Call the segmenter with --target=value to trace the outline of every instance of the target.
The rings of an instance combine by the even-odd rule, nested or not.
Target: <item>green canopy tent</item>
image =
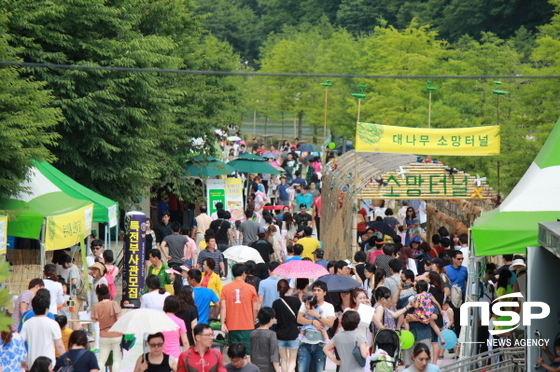
[[[500,206],[493,210],[482,214],[475,222],[471,230],[472,239],[476,256],[482,256],[525,253],[525,247],[538,245],[538,222],[556,221],[560,216],[560,118],[539,153],[522,178]]]
[[[34,161],[34,164],[38,171],[48,179],[64,193],[76,199],[91,201],[93,204],[93,222],[106,224],[105,235],[104,239],[107,244],[106,248],[111,250],[111,245],[109,232],[109,228],[117,227],[118,223],[118,203],[108,198],[101,195],[77,182],[47,162],[40,162]],[[119,245],[116,241],[115,246]]]
[[[226,163],[217,160],[216,158],[212,157],[195,156],[191,158],[185,163],[185,167],[186,177],[201,177],[205,178],[214,177],[220,175],[229,174],[235,172],[235,169],[234,169]]]
[[[64,192],[39,171],[36,167],[31,167],[28,180],[22,182],[22,186],[26,188],[28,192],[9,198],[0,199],[0,209],[14,212],[15,218],[8,223],[8,235],[23,238],[42,240],[40,258],[42,266],[44,262],[44,250],[53,250],[66,248],[76,244],[91,232],[93,209],[93,203],[88,200],[79,200],[68,195]]]

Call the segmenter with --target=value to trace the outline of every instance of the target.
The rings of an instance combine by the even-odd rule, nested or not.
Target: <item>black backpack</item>
[[[56,372],[74,372],[74,364],[76,364],[80,358],[84,355],[87,350],[84,350],[86,349],[80,351],[77,355],[75,359],[75,361],[73,361],[69,358],[68,357],[64,358],[65,361],[65,365],[59,368],[60,369]],[[63,358],[64,356],[69,353],[68,352],[63,355]]]

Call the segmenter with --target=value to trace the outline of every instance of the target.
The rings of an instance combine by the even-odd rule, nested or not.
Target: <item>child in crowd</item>
[[[423,280],[419,280],[416,284],[416,290],[418,294],[410,297],[409,303],[414,309],[411,315],[415,319],[412,321],[417,321],[425,324],[429,324],[441,341],[442,345],[446,345],[440,330],[435,322],[436,316],[434,303],[439,306],[431,293],[428,293],[428,283]],[[409,322],[410,322],[408,314],[405,318],[404,327],[408,331],[410,327]],[[440,313],[442,312],[440,308]]]
[[[447,299],[444,304],[443,307],[442,317],[443,319],[444,329],[450,329],[453,327],[454,321],[454,312],[451,306],[451,300]]]
[[[259,368],[261,372],[281,372],[280,363],[280,357],[278,343],[276,333],[270,329],[275,322],[276,324],[275,311],[270,307],[264,307],[259,310],[257,317],[259,322],[259,326],[256,330],[252,331],[250,336],[251,354],[251,361]]]
[[[317,300],[315,296],[311,296],[305,300],[305,305],[308,310],[314,309],[315,310],[321,315],[323,311],[321,307],[317,305]],[[311,324],[307,324],[300,327],[300,333],[297,340],[301,341],[305,335],[305,334],[307,330],[316,330],[315,326]],[[306,319],[311,320],[317,320],[317,318],[310,316],[306,315]],[[324,337],[327,338],[329,337]]]
[[[560,372],[560,339],[557,338],[554,343],[554,347],[555,355],[550,351],[547,346],[542,346],[542,349],[550,360],[551,364],[549,365],[544,362],[544,358],[541,357],[537,358],[537,364],[544,368],[546,370],[552,372]]]
[[[61,330],[62,337],[62,341],[65,349],[68,351],[68,341],[73,331],[73,330],[68,327],[67,326],[68,320],[67,322],[67,317],[64,315],[55,315],[55,320],[58,324]],[[55,354],[57,358],[60,356],[58,352],[55,347]]]

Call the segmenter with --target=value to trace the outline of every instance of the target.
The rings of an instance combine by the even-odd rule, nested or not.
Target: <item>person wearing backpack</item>
[[[103,257],[106,268],[106,272],[105,277],[107,281],[109,290],[110,300],[115,300],[117,293],[116,285],[115,281],[117,276],[119,272],[119,268],[114,265],[114,256],[113,252],[109,250],[105,250],[103,253]]]
[[[97,359],[94,353],[88,350],[87,349],[87,334],[82,330],[74,330],[70,336],[69,341],[69,350],[58,358],[55,366],[53,370],[59,372],[97,372],[100,370]]]

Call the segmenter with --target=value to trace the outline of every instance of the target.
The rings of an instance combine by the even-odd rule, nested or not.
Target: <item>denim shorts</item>
[[[278,342],[279,349],[298,349],[299,347],[300,341],[296,339],[297,340],[284,341],[286,340],[277,340]]]

